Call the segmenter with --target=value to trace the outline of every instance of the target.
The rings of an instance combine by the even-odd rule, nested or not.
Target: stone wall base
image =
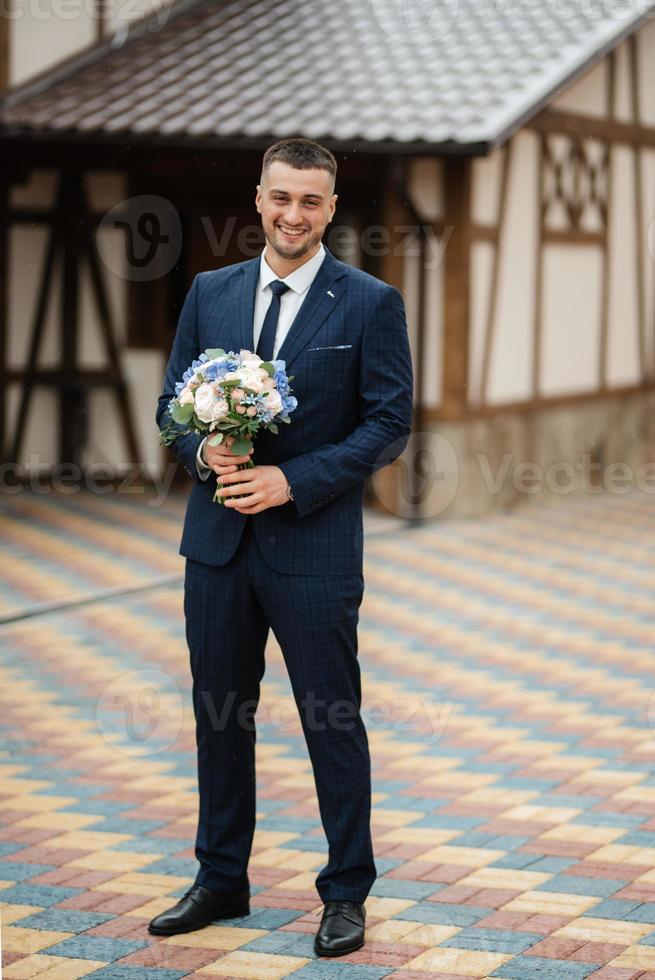
[[[639,492],[655,496],[655,392],[636,392],[621,398],[614,396],[525,411],[507,411],[492,417],[435,424],[432,430],[412,435],[405,453],[391,466],[379,471],[371,480],[371,499],[382,510],[407,518],[426,519],[476,516],[510,509],[522,502],[546,496]]]

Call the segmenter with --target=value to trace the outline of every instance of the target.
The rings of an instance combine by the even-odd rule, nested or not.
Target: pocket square
[[[334,350],[341,350],[352,349],[352,344],[346,344],[342,345],[337,345],[318,347],[310,348],[306,349],[309,351]]]

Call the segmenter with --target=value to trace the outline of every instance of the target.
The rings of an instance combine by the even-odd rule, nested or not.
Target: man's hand
[[[234,441],[234,437],[228,436],[224,442],[216,446],[210,446],[208,441],[205,442],[202,448],[201,454],[204,461],[218,476],[220,482],[223,482],[223,478],[226,474],[236,472],[237,470],[237,465],[248,462],[253,452],[253,448],[250,449],[248,454],[239,456],[235,455],[229,448]]]
[[[220,492],[226,506],[248,515],[258,513],[266,509],[287,503],[289,499],[286,492],[287,480],[279,466],[263,465],[227,474],[219,477],[219,482],[224,489]],[[248,494],[240,499],[234,499],[236,495]]]

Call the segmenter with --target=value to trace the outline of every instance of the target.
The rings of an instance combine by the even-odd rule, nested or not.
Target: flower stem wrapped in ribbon
[[[257,355],[243,348],[238,354],[220,349],[208,349],[186,370],[181,381],[175,384],[175,395],[168,404],[169,422],[161,429],[161,440],[166,445],[171,445],[178,437],[191,433],[199,433],[208,437],[208,444],[214,446],[233,438],[230,448],[234,455],[244,455],[249,452],[254,438],[262,428],[278,434],[277,422],[290,423],[290,415],[297,406],[297,400],[291,393],[285,362],[281,360],[265,362]],[[214,502],[223,503],[220,483],[213,497]],[[238,470],[254,467],[253,461],[238,464]]]

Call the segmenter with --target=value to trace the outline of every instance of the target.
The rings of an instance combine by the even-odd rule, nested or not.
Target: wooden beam
[[[612,119],[593,117],[581,114],[552,109],[545,109],[527,123],[525,127],[544,133],[552,133],[565,134],[570,136],[589,137],[612,143],[633,145],[638,144],[647,147],[655,147],[655,127]]]
[[[0,187],[0,461],[8,462],[7,425],[8,395],[7,386],[8,307],[9,303],[8,278],[8,223],[6,218],[8,207],[9,187],[7,183],[3,183]]]
[[[79,275],[82,250],[82,236],[81,219],[83,212],[81,174],[64,171],[63,179],[64,212],[67,216],[62,233],[62,287],[60,297],[60,316],[59,331],[62,369],[69,374],[75,372],[78,363],[80,315],[79,302]],[[59,390],[59,461],[66,463],[80,464],[80,454],[83,449],[88,421],[86,398],[78,386],[67,386]]]
[[[23,375],[24,380],[21,392],[17,416],[14,426],[14,436],[11,446],[10,457],[13,462],[19,462],[32,394],[31,378],[36,372],[44,332],[49,293],[51,288],[55,265],[55,260],[60,232],[56,218],[51,227],[46,254],[43,262],[37,302],[32,323],[29,350]],[[57,193],[55,215],[63,214],[63,199],[60,188]]]
[[[444,176],[446,191],[446,207],[445,224],[453,230],[445,257],[443,357],[442,411],[445,418],[459,419],[466,413],[468,401],[471,264],[471,227],[472,165],[470,159],[444,159]]]
[[[604,391],[607,387],[608,350],[609,334],[609,290],[611,270],[611,244],[613,185],[613,152],[612,147],[607,141],[604,145],[606,182],[606,196],[602,268],[600,326],[598,365],[598,375],[600,388]],[[616,51],[611,51],[608,60],[608,70],[606,82],[606,109],[609,119],[614,120],[616,113],[616,92],[617,60]]]
[[[508,414],[520,414],[532,417],[540,411],[603,401],[607,399],[621,400],[641,394],[649,394],[655,392],[655,381],[651,380],[643,384],[625,386],[557,396],[545,396],[532,400],[526,400],[470,407],[460,421],[466,421],[478,419],[489,419]],[[430,408],[425,411],[426,422],[433,424],[449,420],[440,408]]]
[[[644,213],[644,197],[643,193],[641,144],[637,143],[633,148],[634,196],[635,266],[635,284],[637,304],[638,346],[642,381],[647,378],[645,280],[645,256],[644,243],[645,229],[642,229],[642,217]],[[634,125],[639,126],[641,112],[639,92],[640,80],[637,35],[632,35],[628,42],[630,82],[632,108]]]
[[[8,15],[11,5],[10,0],[5,0],[5,4],[3,9],[0,13],[0,93],[9,88],[11,80],[10,55],[10,34],[11,26],[14,22]]]
[[[532,333],[533,346],[532,357],[532,377],[531,382],[532,392],[535,399],[539,398],[539,388],[541,365],[541,347],[543,320],[543,285],[544,241],[546,205],[544,199],[544,163],[548,150],[547,138],[546,134],[542,132],[539,142],[539,155],[537,165],[537,187],[538,203],[537,226],[537,238],[535,250],[535,282],[533,316]]]
[[[109,10],[108,10],[110,0],[95,0],[96,37],[96,42],[102,42],[108,33]]]
[[[597,245],[602,247],[605,243],[605,236],[604,232],[580,230],[552,229],[544,228],[542,238],[544,244],[555,244],[581,246]]]

